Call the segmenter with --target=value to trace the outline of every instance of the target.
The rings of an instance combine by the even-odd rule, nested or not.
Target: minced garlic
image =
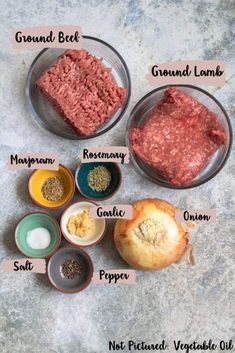
[[[89,235],[91,231],[95,229],[95,223],[94,219],[91,218],[90,213],[88,209],[84,209],[82,213],[77,214],[70,217],[68,222],[67,225],[67,229],[70,234],[76,235],[82,238],[87,236]]]

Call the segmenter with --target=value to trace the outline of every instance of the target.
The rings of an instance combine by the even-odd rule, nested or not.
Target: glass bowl
[[[109,44],[99,39],[88,36],[83,36],[83,48],[98,58],[103,58],[103,62],[106,67],[112,68],[112,73],[114,78],[119,86],[127,89],[127,95],[124,103],[113,116],[98,128],[95,134],[88,136],[80,135],[68,124],[63,120],[44,96],[40,92],[35,83],[37,79],[41,76],[44,71],[48,69],[65,50],[62,48],[55,48],[43,49],[37,56],[31,65],[27,76],[25,89],[27,98],[35,120],[39,126],[57,135],[68,139],[79,140],[93,138],[103,134],[115,126],[124,114],[128,106],[131,94],[131,84],[129,71],[125,62],[119,53]]]
[[[150,92],[141,99],[134,107],[130,115],[127,126],[126,143],[129,148],[132,162],[136,171],[153,182],[164,187],[175,189],[186,189],[195,187],[207,182],[215,176],[223,167],[228,158],[231,149],[232,141],[232,130],[229,118],[225,110],[218,100],[209,93],[198,87],[190,85],[166,85],[158,88]],[[145,163],[134,153],[130,139],[130,134],[133,129],[141,126],[148,117],[149,114],[157,103],[163,98],[164,92],[170,87],[174,87],[178,88],[185,93],[191,96],[201,103],[217,115],[220,122],[224,128],[227,136],[227,140],[226,144],[222,145],[213,156],[205,167],[190,184],[184,185],[174,185],[165,179],[152,168]]]

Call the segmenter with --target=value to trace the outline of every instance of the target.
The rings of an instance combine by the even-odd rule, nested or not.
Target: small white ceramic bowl
[[[106,219],[98,218],[100,219],[94,219],[95,223],[95,228],[90,235],[84,238],[78,237],[80,236],[70,234],[67,229],[67,224],[70,217],[77,214],[82,213],[84,209],[89,209],[98,205],[90,201],[80,201],[73,204],[66,209],[62,215],[60,223],[62,233],[66,240],[72,244],[79,247],[84,247],[88,246],[93,245],[101,241],[101,240],[105,234],[107,226],[106,223]]]

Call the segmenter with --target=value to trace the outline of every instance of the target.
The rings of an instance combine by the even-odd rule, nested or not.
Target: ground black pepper
[[[67,278],[69,279],[73,279],[81,274],[82,270],[82,267],[80,263],[76,260],[71,259],[67,259],[63,262],[61,270],[63,275]]]

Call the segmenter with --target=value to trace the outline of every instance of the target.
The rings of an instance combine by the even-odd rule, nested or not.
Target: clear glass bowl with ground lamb
[[[30,68],[27,76],[26,85],[26,94],[34,117],[37,123],[43,128],[57,135],[65,138],[78,140],[92,138],[101,135],[116,125],[124,114],[129,103],[131,91],[130,75],[126,63],[118,52],[111,46],[103,41],[93,37],[83,36],[83,48],[79,50],[72,49],[68,50],[57,48],[51,48],[42,50],[35,59]]]
[[[229,117],[220,103],[209,93],[198,87],[187,85],[169,85],[153,90],[139,101],[132,111],[128,123],[126,141],[130,150],[132,162],[137,171],[155,183],[168,188],[183,189],[199,186],[214,177],[223,167],[230,153],[232,142],[232,131]]]

